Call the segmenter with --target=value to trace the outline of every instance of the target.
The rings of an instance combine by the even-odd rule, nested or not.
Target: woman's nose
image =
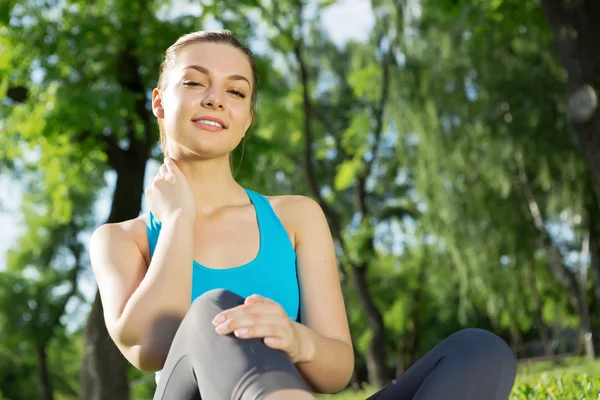
[[[223,109],[223,105],[222,96],[216,88],[212,88],[205,92],[205,96],[202,101],[202,106],[212,109]]]

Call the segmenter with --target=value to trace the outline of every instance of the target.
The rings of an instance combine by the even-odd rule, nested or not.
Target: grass
[[[509,400],[600,400],[600,360],[591,362],[582,358],[574,357],[562,361],[560,366],[555,366],[548,362],[543,362],[519,365],[517,379]],[[346,391],[333,395],[321,395],[317,399],[344,400],[364,400],[374,393],[375,389],[367,389],[361,392]]]

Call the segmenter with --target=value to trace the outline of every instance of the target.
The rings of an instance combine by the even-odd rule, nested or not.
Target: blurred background
[[[148,210],[142,193],[162,162],[157,126],[149,102],[164,50],[185,32],[228,28],[257,54],[259,70],[258,110],[243,153],[236,152],[233,165],[241,185],[268,195],[295,193],[314,197],[326,212],[337,248],[344,291],[356,352],[356,368],[348,393],[383,386],[448,335],[467,326],[488,329],[508,341],[520,363],[520,378],[536,368],[578,368],[600,380],[600,220],[600,114],[597,96],[600,80],[600,2],[594,0],[333,0],[94,0],[0,0],[0,399],[89,400],[151,399],[154,377],[131,368],[115,348],[106,331],[87,252],[90,233],[100,224],[131,219]]]

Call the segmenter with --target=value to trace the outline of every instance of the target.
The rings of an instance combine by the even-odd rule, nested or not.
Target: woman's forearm
[[[295,363],[296,367],[307,383],[312,391],[318,393],[335,393],[344,389],[350,381],[354,367],[354,354],[351,346],[341,340],[328,338],[301,324],[296,323],[296,328],[300,335],[306,353],[302,361]]]

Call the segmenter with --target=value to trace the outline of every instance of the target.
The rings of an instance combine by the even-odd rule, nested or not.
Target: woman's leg
[[[516,361],[510,348],[501,338],[489,332],[479,329],[465,329],[450,336],[419,360],[391,384],[369,398],[369,400],[431,400],[435,399],[456,400],[507,400],[513,387],[516,375]]]
[[[174,338],[154,396],[154,400],[198,400],[202,398],[208,400],[216,399],[251,400],[263,399],[277,391],[293,389],[310,393],[298,372],[285,353],[265,346],[261,339],[238,339],[234,335],[220,336],[215,331],[212,320],[219,312],[243,304],[243,298],[229,291],[223,290],[212,290],[202,295],[194,301],[177,331]]]

